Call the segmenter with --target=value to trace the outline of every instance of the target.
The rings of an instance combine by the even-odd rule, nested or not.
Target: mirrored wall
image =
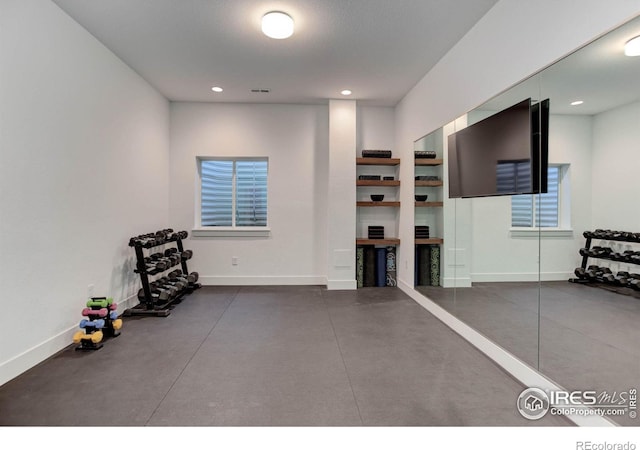
[[[415,142],[415,151],[434,150],[439,155],[442,186],[433,194],[443,205],[425,212],[416,207],[415,225],[429,225],[439,237],[441,280],[436,287],[419,272],[421,255],[416,244],[416,290],[567,390],[593,390],[610,394],[625,392],[640,385],[640,274],[640,237],[640,211],[637,207],[640,191],[640,56],[627,56],[622,52],[626,42],[640,34],[640,18],[636,18],[515,86],[451,124]],[[504,195],[476,198],[449,198],[448,136],[525,100],[550,100],[547,193],[534,195]],[[640,425],[640,421],[626,414],[608,419],[622,425]]]

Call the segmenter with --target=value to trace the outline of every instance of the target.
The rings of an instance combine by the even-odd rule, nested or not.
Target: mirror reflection
[[[549,140],[546,194],[495,197],[448,199],[448,190],[443,198],[442,245],[443,287],[417,286],[419,291],[511,353],[567,389],[623,392],[637,386],[640,375],[640,276],[640,215],[635,207],[640,189],[636,181],[640,165],[637,153],[640,136],[640,57],[624,55],[624,44],[640,33],[640,17],[595,41],[493,99],[442,130],[440,141],[446,147],[447,136],[467,125],[476,123],[528,98],[534,101],[550,98]],[[624,425],[638,424],[628,415],[608,419]],[[415,143],[416,149],[425,147],[428,136]],[[446,190],[448,161],[443,151]],[[423,219],[416,210],[416,226]]]

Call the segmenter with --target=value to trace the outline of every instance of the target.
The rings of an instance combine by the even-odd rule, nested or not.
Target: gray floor
[[[567,419],[549,416],[537,422],[521,418],[514,405],[524,387],[396,288],[367,288],[356,291],[328,291],[318,286],[299,287],[207,287],[186,298],[167,318],[126,317],[121,337],[106,341],[101,351],[77,353],[72,346],[6,384],[0,387],[0,425],[51,426],[464,426],[571,426]]]
[[[445,289],[434,287],[418,287],[419,291],[474,328],[531,366],[536,368],[568,390],[590,390],[620,392],[640,387],[640,299],[593,287],[560,281],[541,283],[538,295],[538,283],[475,283],[472,288]],[[640,420],[623,416],[610,419],[622,425],[640,426]],[[540,317],[538,334],[538,309]]]

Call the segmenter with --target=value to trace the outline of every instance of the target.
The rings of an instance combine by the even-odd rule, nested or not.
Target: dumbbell
[[[574,270],[574,273],[578,279],[582,279],[584,280],[588,279],[588,277],[584,268],[580,267]]]
[[[173,233],[171,236],[171,240],[186,239],[188,236],[188,232],[186,231],[178,231],[180,232]]]
[[[189,284],[193,284],[198,281],[199,276],[198,272],[192,272],[188,275],[184,275],[180,269],[178,269],[174,271],[169,273],[168,276],[171,278],[172,274],[176,274],[176,276],[185,278],[189,283]]]
[[[105,322],[103,319],[97,319],[92,321],[90,320],[82,319],[80,322],[79,327],[82,328],[88,328],[88,327],[97,329],[104,328]]]
[[[618,271],[615,277],[615,283],[618,285],[623,286],[627,286],[630,280],[630,277],[628,272],[624,271]]]
[[[112,321],[111,326],[114,330],[118,330],[122,328],[123,321],[121,320],[123,319],[117,319]]]
[[[109,319],[112,320],[116,320],[118,318],[118,314],[117,311],[111,311],[109,314]]]
[[[171,279],[167,277],[162,277],[161,279],[157,280],[158,282],[162,283],[167,286],[172,286],[176,288],[180,291],[181,291],[188,286],[188,283],[181,280],[175,279]]]
[[[87,300],[86,306],[90,308],[96,307],[101,308],[107,308],[112,303],[111,299],[105,299],[107,298],[99,299],[95,298],[97,299],[92,299],[88,301]]]
[[[151,298],[154,302],[161,301],[166,301],[170,298],[169,293],[168,291],[164,291],[160,293],[156,291],[152,291],[151,294]],[[138,290],[138,298],[141,303],[146,301],[147,300],[143,289]]]
[[[599,258],[604,258],[608,257],[608,255],[612,253],[613,249],[608,247],[595,246],[587,252],[589,256]]]
[[[173,247],[169,248],[164,251],[164,255],[167,257],[171,256],[173,254],[178,252],[178,250],[176,247]]]
[[[95,344],[101,342],[104,336],[102,331],[99,330],[89,334],[85,334],[84,332],[80,331],[76,332],[73,337],[73,342],[77,344],[84,340],[89,340]]]
[[[186,250],[182,252],[182,260],[184,261],[188,260],[192,257],[193,253],[193,251],[191,250]]]
[[[169,297],[168,298],[174,297],[178,294],[179,290],[177,287],[161,282],[154,282],[150,284],[150,288],[152,292],[156,292],[161,295],[166,292]]]
[[[107,316],[108,312],[107,308],[94,309],[88,308],[84,308],[82,311],[82,315],[85,316],[94,316],[103,317]]]

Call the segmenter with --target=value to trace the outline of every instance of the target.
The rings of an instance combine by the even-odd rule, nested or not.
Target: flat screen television
[[[449,198],[463,198],[525,194],[545,193],[547,189],[549,106],[549,99],[533,104],[529,98],[448,136],[448,158]]]

